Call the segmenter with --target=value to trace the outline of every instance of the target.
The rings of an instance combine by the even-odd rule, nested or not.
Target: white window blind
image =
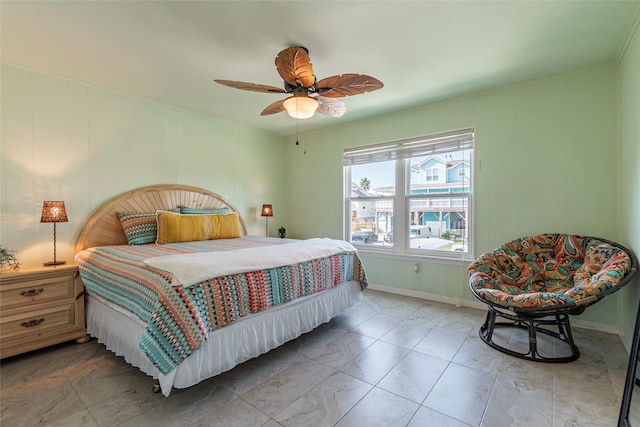
[[[362,164],[430,155],[440,154],[453,151],[471,149],[473,148],[474,136],[474,129],[469,128],[426,136],[391,142],[377,144],[364,147],[357,147],[344,149],[343,154],[343,166]]]

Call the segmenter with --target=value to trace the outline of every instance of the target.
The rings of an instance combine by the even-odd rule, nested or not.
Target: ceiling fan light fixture
[[[312,97],[306,96],[295,96],[288,98],[284,101],[283,105],[287,112],[290,117],[297,119],[305,119],[313,117],[313,116],[319,105],[318,101]]]

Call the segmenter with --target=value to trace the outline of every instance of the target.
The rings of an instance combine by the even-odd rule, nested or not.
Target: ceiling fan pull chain
[[[299,119],[296,119],[296,144],[297,146],[300,145],[299,138]],[[307,153],[307,147],[305,142],[303,150],[303,154],[306,155]]]

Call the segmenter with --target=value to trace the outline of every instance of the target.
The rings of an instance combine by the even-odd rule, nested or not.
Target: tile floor
[[[266,426],[411,426],[484,426],[488,427],[511,426],[612,426],[616,424],[627,363],[626,353],[618,336],[574,327],[574,334],[583,356],[576,362],[556,365],[527,362],[497,352],[480,341],[476,333],[484,318],[484,311],[453,306],[370,290],[366,290],[363,302],[327,324],[269,353],[188,389],[174,390],[169,398],[151,392],[153,381],[93,340],[85,344],[68,343],[4,360],[0,366],[0,424],[4,427],[41,425],[58,426]],[[504,335],[516,346],[522,337]]]

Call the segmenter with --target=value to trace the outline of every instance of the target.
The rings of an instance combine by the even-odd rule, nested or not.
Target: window
[[[425,170],[426,176],[426,181],[438,181],[438,171],[440,171],[436,168],[430,168]]]
[[[350,213],[351,235],[351,241],[356,244],[371,245],[385,244],[386,240],[392,239],[393,234],[389,235],[392,229],[392,219],[394,215],[395,179],[395,170],[396,166],[394,161],[384,161],[373,164],[359,164],[351,166],[351,178],[348,193],[353,196],[348,204]],[[375,184],[369,177],[375,177]],[[377,186],[374,190],[373,185]]]
[[[465,129],[423,137],[347,149],[343,153],[345,188],[345,239],[356,245],[377,251],[401,254],[454,258],[470,257],[472,245],[472,196],[474,129]]]

